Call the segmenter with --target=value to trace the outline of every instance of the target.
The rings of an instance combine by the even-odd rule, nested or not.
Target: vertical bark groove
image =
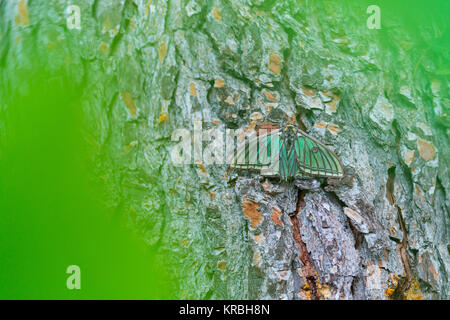
[[[302,240],[300,230],[300,224],[298,218],[298,214],[301,212],[305,205],[304,198],[306,191],[298,189],[298,198],[295,212],[290,216],[290,220],[293,226],[293,237],[298,249],[298,254],[299,258],[303,265],[303,271],[311,292],[311,300],[319,300],[320,298],[317,287],[317,283],[321,279],[317,279],[318,275],[309,256],[307,248],[305,244]]]

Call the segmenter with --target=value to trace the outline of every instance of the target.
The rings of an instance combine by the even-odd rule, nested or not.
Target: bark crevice
[[[305,205],[304,197],[307,192],[299,189],[297,202],[296,209],[290,216],[290,220],[293,226],[293,236],[294,240],[297,245],[298,252],[298,256],[303,265],[303,272],[308,284],[308,288],[312,294],[310,296],[312,300],[319,300],[320,296],[318,290],[318,284],[320,281],[318,274],[311,259],[310,259],[308,251],[306,245],[302,240],[300,230],[301,226],[298,217]]]

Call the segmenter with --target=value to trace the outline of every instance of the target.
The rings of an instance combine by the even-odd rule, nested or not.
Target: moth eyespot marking
[[[314,153],[318,152],[319,149],[316,147],[315,147],[310,150]]]

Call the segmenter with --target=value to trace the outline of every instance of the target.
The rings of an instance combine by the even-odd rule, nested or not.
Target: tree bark
[[[81,30],[66,28],[66,1],[0,1],[0,59],[4,98],[8,94],[5,88],[19,88],[38,65],[49,73],[64,70],[65,82],[73,83],[82,102],[86,141],[90,144],[91,169],[102,183],[104,205],[114,210],[116,218],[139,233],[152,252],[164,258],[166,267],[178,281],[177,298],[216,299],[448,299],[449,248],[448,243],[449,175],[448,58],[448,23],[439,8],[429,8],[434,20],[424,20],[413,26],[390,6],[381,6],[381,29],[368,29],[367,2],[213,0],[153,0],[72,0],[81,10]],[[194,164],[175,167],[171,160],[172,134],[178,127],[193,131],[194,120],[202,120],[203,128],[240,129],[254,126],[263,121],[292,121],[306,132],[334,149],[344,165],[345,176],[342,180],[312,179],[288,184],[250,172],[229,170],[227,165]],[[33,50],[25,45],[29,39]]]

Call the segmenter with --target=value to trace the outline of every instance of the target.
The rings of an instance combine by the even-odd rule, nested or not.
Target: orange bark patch
[[[249,125],[249,126],[246,127],[247,131],[254,131],[256,126],[256,119],[252,118],[252,114],[250,117],[252,120]]]
[[[224,261],[219,261],[218,264],[218,268],[223,271],[226,269],[226,262]]]
[[[328,285],[325,284],[321,286],[319,282],[319,293],[323,298],[324,299],[328,299],[331,295],[331,291]]]
[[[107,44],[103,42],[102,42],[99,47],[99,50],[105,54],[107,54],[109,52],[109,48],[108,44]]]
[[[163,110],[165,109],[162,109],[160,115],[158,119],[160,123],[165,122],[165,123],[169,122],[169,117],[168,113]]]
[[[215,200],[215,199],[217,195],[217,194],[213,192],[210,192],[208,193],[210,198],[212,201]]]
[[[221,19],[221,14],[219,8],[214,8],[212,12],[213,15],[216,20],[220,21]]]
[[[215,80],[214,87],[218,88],[222,88],[223,87],[225,82],[224,81],[224,80],[220,78],[216,78]]]
[[[254,236],[255,243],[256,242],[259,244],[263,244],[264,240],[262,233],[260,233],[255,235]]]
[[[432,264],[430,264],[428,270],[429,268],[429,270],[432,274],[434,279],[435,279],[437,282],[439,278],[437,273],[436,270]]]
[[[262,220],[262,216],[258,210],[259,204],[253,201],[248,200],[243,203],[243,212],[245,217],[249,219],[250,219],[251,225],[254,229],[255,228],[260,224]]]
[[[137,115],[137,109],[135,103],[135,101],[132,96],[130,92],[126,91],[121,93],[121,97],[123,101],[127,107],[129,111],[131,116],[134,117]]]
[[[292,114],[290,118],[291,123],[294,124],[295,124],[296,120],[296,115],[294,114]],[[302,130],[305,130],[303,129],[305,128],[301,127]]]
[[[267,99],[272,102],[276,102],[278,99],[277,95],[266,90],[264,90],[264,93]]]
[[[166,53],[167,50],[165,41],[163,40],[162,40],[158,48],[159,61],[160,60],[162,62],[164,60]]]
[[[328,130],[332,132],[333,133],[337,134],[340,131],[339,126],[330,123],[328,126]]]
[[[302,88],[302,91],[306,96],[311,97],[315,96],[316,94],[315,90],[314,89],[306,88]]]
[[[282,221],[280,220],[281,212],[274,208],[273,211],[271,218],[272,218],[273,223],[278,225],[282,227],[283,225]]]
[[[390,297],[395,291],[395,289],[391,288],[387,288],[385,291],[385,295],[386,297]]]
[[[423,159],[427,161],[432,160],[434,159],[436,154],[436,150],[432,143],[421,139],[419,139],[417,140],[418,150],[420,155]]]
[[[270,112],[276,105],[277,104],[271,103],[267,103],[265,109],[266,109],[266,113]]]
[[[196,163],[197,167],[199,167],[202,173],[207,173],[207,172],[203,164],[204,163],[198,162]]]
[[[332,113],[336,111],[337,103],[339,102],[339,98],[337,97],[335,97],[332,101],[326,104],[327,110],[328,113]]]
[[[408,300],[421,300],[423,297],[420,289],[419,284],[417,280],[413,279],[408,289],[405,293],[405,299]]]
[[[421,190],[417,184],[415,184],[415,187],[416,191],[419,195],[423,196],[423,194]]]
[[[323,122],[317,122],[319,123],[315,123],[314,126],[318,128],[323,129],[327,127],[327,123]]]
[[[269,183],[265,182],[264,182],[262,186],[263,186],[263,189],[267,192],[271,191],[271,185]]]
[[[195,83],[191,82],[189,88],[191,97],[192,96],[197,97],[197,93]]]
[[[163,122],[168,122],[168,116],[165,112],[164,114],[160,115],[158,119],[160,123]]]
[[[278,75],[281,71],[281,60],[278,54],[272,54],[270,55],[269,64],[269,70]]]
[[[15,18],[16,25],[27,26],[29,25],[29,15],[26,0],[21,0],[18,5],[18,10],[17,14]]]

